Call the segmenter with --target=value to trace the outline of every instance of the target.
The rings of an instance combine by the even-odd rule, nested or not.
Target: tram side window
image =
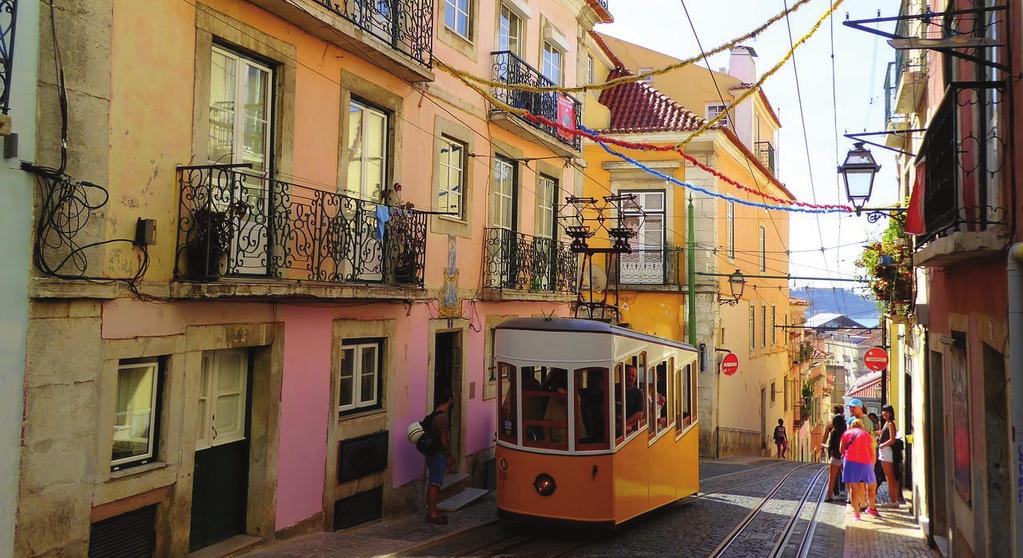
[[[608,433],[608,368],[594,368],[575,369],[575,391],[577,398],[578,420],[576,426],[576,450],[582,451],[606,449],[609,447]]]
[[[650,388],[651,396],[650,403],[651,413],[650,428],[652,434],[656,435],[668,428],[669,420],[668,393],[668,366],[667,362],[662,362],[650,368],[651,372]]]
[[[692,373],[692,365],[686,365],[682,372],[683,390],[681,399],[682,415],[681,427],[685,428],[694,422],[693,409],[694,411],[693,399],[695,391],[693,384],[694,380]]]
[[[624,432],[623,428],[624,420],[624,394],[625,386],[623,381],[624,371],[624,363],[619,363],[615,365],[614,380],[615,402],[615,435],[616,443],[620,443],[624,438]]]
[[[551,368],[544,366],[521,367],[523,421],[523,446],[564,450],[568,450],[568,370],[559,368]]]
[[[518,443],[517,436],[517,405],[515,383],[515,367],[500,361],[497,365],[498,375],[498,397],[501,404],[499,411],[499,439],[511,443]]]
[[[642,352],[627,359],[624,363],[625,367],[624,412],[625,436],[630,434],[646,427],[647,418],[646,409],[646,392],[647,386],[646,353]]]

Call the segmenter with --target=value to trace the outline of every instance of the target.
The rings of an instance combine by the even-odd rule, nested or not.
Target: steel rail
[[[781,478],[778,482],[761,500],[725,538],[711,553],[709,557],[717,557],[722,556],[735,541],[742,535],[744,531],[756,518],[764,508],[782,488],[791,476],[808,465],[801,465],[794,468],[788,473]]]
[[[781,557],[791,538],[795,526],[799,520],[805,505],[814,489],[824,474],[828,472],[827,468],[822,467],[809,483],[796,508],[784,527],[782,533],[769,556],[772,558]],[[826,491],[827,482],[820,490],[822,494]],[[807,530],[811,526],[808,522]],[[805,543],[805,536],[801,543]]]

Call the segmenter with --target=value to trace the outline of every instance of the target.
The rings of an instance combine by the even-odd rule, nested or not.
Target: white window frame
[[[759,270],[762,272],[766,272],[767,268],[766,249],[766,229],[763,225],[759,225]]]
[[[755,325],[756,321],[756,305],[752,303],[750,305],[750,347],[751,351],[756,349],[756,329]]]
[[[493,227],[508,230],[515,230],[515,222],[516,218],[515,207],[517,180],[516,164],[514,160],[495,156],[491,171],[494,176],[490,195],[489,206],[490,213],[489,218],[489,225]],[[502,183],[497,177],[497,169],[499,165],[507,167],[509,174],[507,191],[503,191],[501,187]],[[510,207],[508,222],[503,223],[502,212],[506,203]]]
[[[556,85],[562,85],[562,80],[564,53],[559,47],[549,40],[545,40],[541,52],[541,74]],[[551,71],[557,72],[552,77]]]
[[[706,104],[705,114],[708,121],[713,119],[719,114],[726,111],[727,107],[727,104],[713,103]],[[725,127],[731,128],[730,116],[726,115],[722,122],[723,122]]]
[[[272,68],[231,50],[213,44],[211,52],[219,54],[234,61],[236,66],[234,89],[234,97],[232,139],[232,151],[229,160],[210,161],[211,163],[226,164],[238,164],[245,163],[244,154],[244,142],[246,115],[239,116],[239,108],[245,96],[248,73],[245,69],[246,65],[267,74],[267,90],[264,100],[264,107],[266,134],[263,147],[264,169],[261,173],[243,169],[244,172],[266,176],[271,166],[273,106],[274,88],[274,74]]]
[[[726,210],[727,242],[727,255],[729,259],[734,261],[735,255],[735,203],[728,200]]]
[[[117,459],[112,458],[113,450],[111,446],[111,469],[116,470],[129,466],[143,465],[152,461],[156,458],[156,450],[158,435],[156,428],[156,419],[158,414],[159,396],[161,377],[160,363],[159,359],[147,359],[142,361],[130,362],[119,362],[115,385],[114,408],[114,433],[120,428],[131,428],[130,424],[126,426],[119,426],[117,416],[117,397],[122,371],[128,369],[151,368],[152,374],[151,391],[149,405],[148,440],[148,451],[143,454]]]
[[[766,348],[767,344],[767,329],[766,325],[767,321],[767,306],[762,304],[761,309],[761,320],[762,324],[761,333],[761,348]]]
[[[538,237],[549,239],[555,238],[556,226],[554,207],[556,202],[554,198],[556,192],[558,188],[558,184],[557,180],[541,173],[538,177],[537,203],[538,207],[538,213],[535,234]]]
[[[438,210],[445,212],[451,212],[452,200],[456,200],[457,215],[449,215],[450,218],[465,219],[466,213],[464,205],[466,181],[467,144],[443,134],[442,139],[445,144],[440,154],[440,166],[441,180],[438,191]],[[453,186],[458,186],[457,192]],[[454,157],[457,150],[458,156]]]
[[[381,174],[380,181],[381,195],[388,189],[388,164],[390,160],[390,114],[354,97],[350,101],[349,114],[353,113],[352,108],[356,107],[365,114],[379,117],[383,122],[383,129],[381,133],[383,140],[380,169]],[[369,160],[365,144],[361,150],[361,154],[359,158],[360,166],[360,183],[352,186],[350,176],[344,190],[347,194],[376,203],[382,202],[379,195],[374,200],[368,191],[368,172]],[[364,141],[368,136],[370,119],[363,116],[361,134]],[[346,149],[350,151],[351,147],[349,137]],[[351,163],[351,157],[348,162]]]
[[[199,423],[200,430],[196,437],[196,451],[240,441],[246,438],[246,426],[245,422],[248,385],[248,354],[246,349],[226,349],[203,352],[202,357],[202,366],[204,374],[200,375],[200,393],[198,401],[205,401],[205,412]],[[220,368],[218,364],[219,359],[229,355],[237,355],[241,357],[240,371],[240,389],[232,393],[215,393]],[[226,395],[237,395],[240,401],[235,418],[238,429],[234,431],[217,432],[215,427],[217,398]]]
[[[776,306],[772,304],[771,311],[771,321],[772,325],[771,334],[771,343],[772,347],[777,345],[777,336],[776,332],[777,326],[776,317]]]
[[[468,41],[472,41],[472,0],[445,0],[444,25],[451,32]],[[457,29],[459,19],[465,19],[465,34],[460,33]],[[448,13],[453,14],[454,28],[448,21]]]
[[[505,4],[501,3],[498,16],[498,50],[507,50],[520,57],[522,56],[523,34],[524,25],[523,18],[518,11]],[[506,40],[508,44],[504,45],[501,44],[502,40]],[[507,20],[507,26],[504,25]]]
[[[593,56],[588,54],[587,57],[587,83],[591,84],[595,83],[595,60]]]
[[[348,413],[364,409],[382,407],[381,394],[382,363],[383,351],[383,342],[379,340],[361,342],[341,341],[340,356],[338,364],[338,388],[335,394],[339,413]],[[348,404],[342,404],[341,364],[346,350],[351,350],[353,354],[352,383],[352,402]],[[363,376],[363,351],[366,347],[374,349],[373,368],[373,394],[371,398],[365,400],[361,399],[361,388]]]

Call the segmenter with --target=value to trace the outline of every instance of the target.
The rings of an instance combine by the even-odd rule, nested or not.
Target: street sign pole
[[[887,405],[888,397],[888,391],[887,387],[888,381],[888,367],[887,364],[881,372],[881,401],[882,407]],[[887,338],[887,323],[886,314],[881,314],[881,345],[884,350],[888,352],[889,348]]]

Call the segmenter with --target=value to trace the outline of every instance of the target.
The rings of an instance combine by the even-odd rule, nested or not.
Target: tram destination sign
[[[881,371],[887,368],[889,360],[888,354],[882,347],[872,347],[865,352],[864,357],[864,362],[867,368],[872,371]]]
[[[739,362],[738,356],[733,353],[727,353],[723,359],[721,365],[721,370],[725,375],[730,376],[738,372]]]

